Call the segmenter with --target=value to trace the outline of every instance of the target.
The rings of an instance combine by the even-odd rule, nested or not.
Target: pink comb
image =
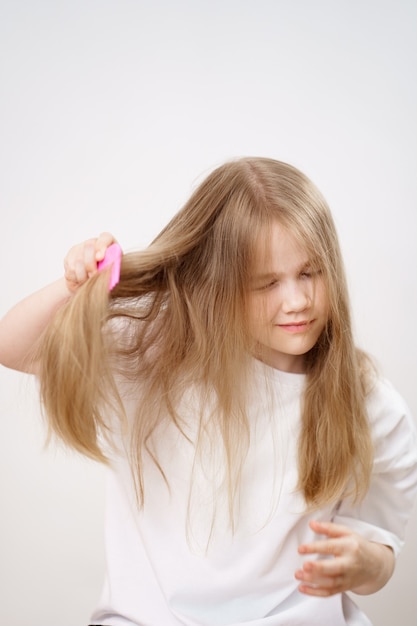
[[[107,267],[111,265],[112,267],[110,276],[109,287],[110,292],[118,283],[120,279],[120,274],[122,250],[118,243],[114,243],[107,248],[107,249],[103,260],[99,261],[97,265],[97,268],[99,272],[103,270]]]

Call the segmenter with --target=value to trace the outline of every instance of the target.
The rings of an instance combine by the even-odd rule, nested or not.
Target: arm
[[[388,581],[394,570],[394,560],[404,544],[406,526],[416,502],[417,492],[417,432],[414,421],[404,400],[387,381],[377,378],[367,398],[367,405],[374,445],[373,471],[367,495],[361,502],[352,502],[348,497],[340,502],[332,523],[321,524],[311,521],[310,526],[314,532],[325,536],[323,540],[315,541],[299,547],[300,554],[308,555],[303,567],[296,573],[296,577],[301,583],[301,591],[315,595],[328,595],[349,589],[359,594],[368,594],[377,591]],[[333,555],[334,558],[310,561],[308,554]],[[314,580],[318,584],[317,593],[312,587],[306,588]],[[324,572],[323,585],[318,579]]]
[[[4,317],[0,322],[0,361],[3,366],[30,373],[36,373],[36,365],[33,361],[33,353],[38,339],[58,309],[66,303],[72,294],[66,285],[66,280],[62,278],[29,296],[14,306]]]
[[[33,359],[37,341],[55,314],[74,294],[81,285],[97,271],[97,263],[103,259],[107,247],[115,241],[110,233],[103,233],[96,239],[91,239],[72,248],[64,260],[65,276],[60,279],[27,297],[12,308],[0,321],[0,363],[9,368],[36,374],[37,366]]]
[[[316,533],[326,535],[326,539],[299,546],[299,553],[305,555],[315,554],[334,558],[329,558],[314,560],[306,560],[302,569],[296,572],[295,576],[301,583],[298,590],[308,595],[324,597],[347,591],[352,591],[361,595],[371,594],[382,588],[392,576],[395,564],[394,551],[388,546],[365,539],[345,526],[332,523],[320,523],[313,520],[309,525]]]

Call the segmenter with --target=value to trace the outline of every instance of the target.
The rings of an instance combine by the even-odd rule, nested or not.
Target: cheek
[[[252,325],[257,326],[261,325],[268,322],[272,315],[274,307],[274,303],[272,298],[265,294],[265,295],[257,294],[250,299],[249,308],[249,318]]]
[[[330,308],[329,303],[328,292],[326,287],[323,281],[319,281],[315,287],[315,292],[314,296],[315,306],[316,310],[321,313],[324,317],[328,318]]]
[[[252,336],[256,338],[262,330],[265,325],[266,319],[266,310],[264,298],[259,296],[257,293],[256,296],[251,297],[248,306],[248,315],[249,331]]]

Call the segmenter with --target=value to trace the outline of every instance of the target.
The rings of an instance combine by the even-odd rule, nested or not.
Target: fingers
[[[307,544],[303,544],[299,546],[298,551],[301,554],[317,554],[325,556],[337,556],[343,553],[348,549],[353,551],[355,548],[355,541],[353,537],[341,537],[336,539],[320,540]]]
[[[326,535],[328,539],[314,541],[308,544],[301,544],[298,549],[300,554],[310,554],[333,555],[339,554],[343,551],[347,544],[354,541],[354,533],[348,527],[330,522],[318,522],[313,519],[310,523],[310,527],[318,534]]]
[[[346,564],[343,558],[337,558],[329,560],[309,561],[305,562],[302,569],[296,571],[295,577],[300,583],[299,590],[304,593],[324,597],[346,590],[347,579],[346,578]]]
[[[312,561],[306,561],[303,565],[302,569],[298,570],[298,574],[302,571],[303,575],[301,579],[310,582],[317,582],[331,576],[332,578],[342,576],[346,573],[347,565],[346,559],[341,558],[329,559],[324,559]]]
[[[102,232],[99,236],[95,241],[95,261],[98,262],[103,260],[105,253],[107,249],[111,244],[116,243],[116,240],[112,234],[107,232]]]
[[[344,587],[342,583],[343,579],[341,578],[329,578],[317,579],[310,581],[307,579],[305,580],[296,574],[296,579],[300,581],[298,588],[301,593],[308,595],[320,597],[327,597],[345,591]]]
[[[311,521],[309,526],[318,534],[325,535],[326,539],[320,539],[299,546],[298,552],[303,555],[318,555],[324,557],[332,557],[305,561],[302,568],[296,571],[295,578],[300,581],[299,591],[311,595],[324,597],[352,589],[357,580],[361,579],[362,575],[363,551],[363,539],[348,528],[342,525],[338,525],[330,522],[326,523]]]
[[[311,520],[309,524],[311,529],[317,534],[321,534],[325,535],[329,537],[338,537],[350,535],[352,534],[352,530],[345,526],[340,524],[336,524],[332,522],[320,522],[315,520]]]
[[[103,259],[107,248],[116,241],[112,234],[105,232],[96,237],[88,240],[71,248],[64,260],[65,279],[69,290],[73,293],[92,276],[97,272],[97,263]]]

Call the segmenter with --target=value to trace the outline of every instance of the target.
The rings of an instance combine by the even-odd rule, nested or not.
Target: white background
[[[394,382],[417,416],[416,245],[417,149],[417,3],[413,0],[209,0],[205,1],[133,0],[2,0],[0,7],[0,92],[1,316],[18,299],[60,275],[65,252],[72,244],[106,230],[114,232],[126,250],[146,245],[181,205],[202,175],[230,157],[249,155],[271,156],[295,164],[314,180],[326,196],[335,215],[346,260],[358,342],[375,356],[384,373]],[[0,623],[9,626],[85,626],[99,593],[103,574],[103,469],[70,453],[43,447],[44,435],[35,385],[29,377],[1,368],[0,377]],[[413,516],[394,580],[376,596],[360,600],[377,626],[415,626],[416,609],[417,513]]]

